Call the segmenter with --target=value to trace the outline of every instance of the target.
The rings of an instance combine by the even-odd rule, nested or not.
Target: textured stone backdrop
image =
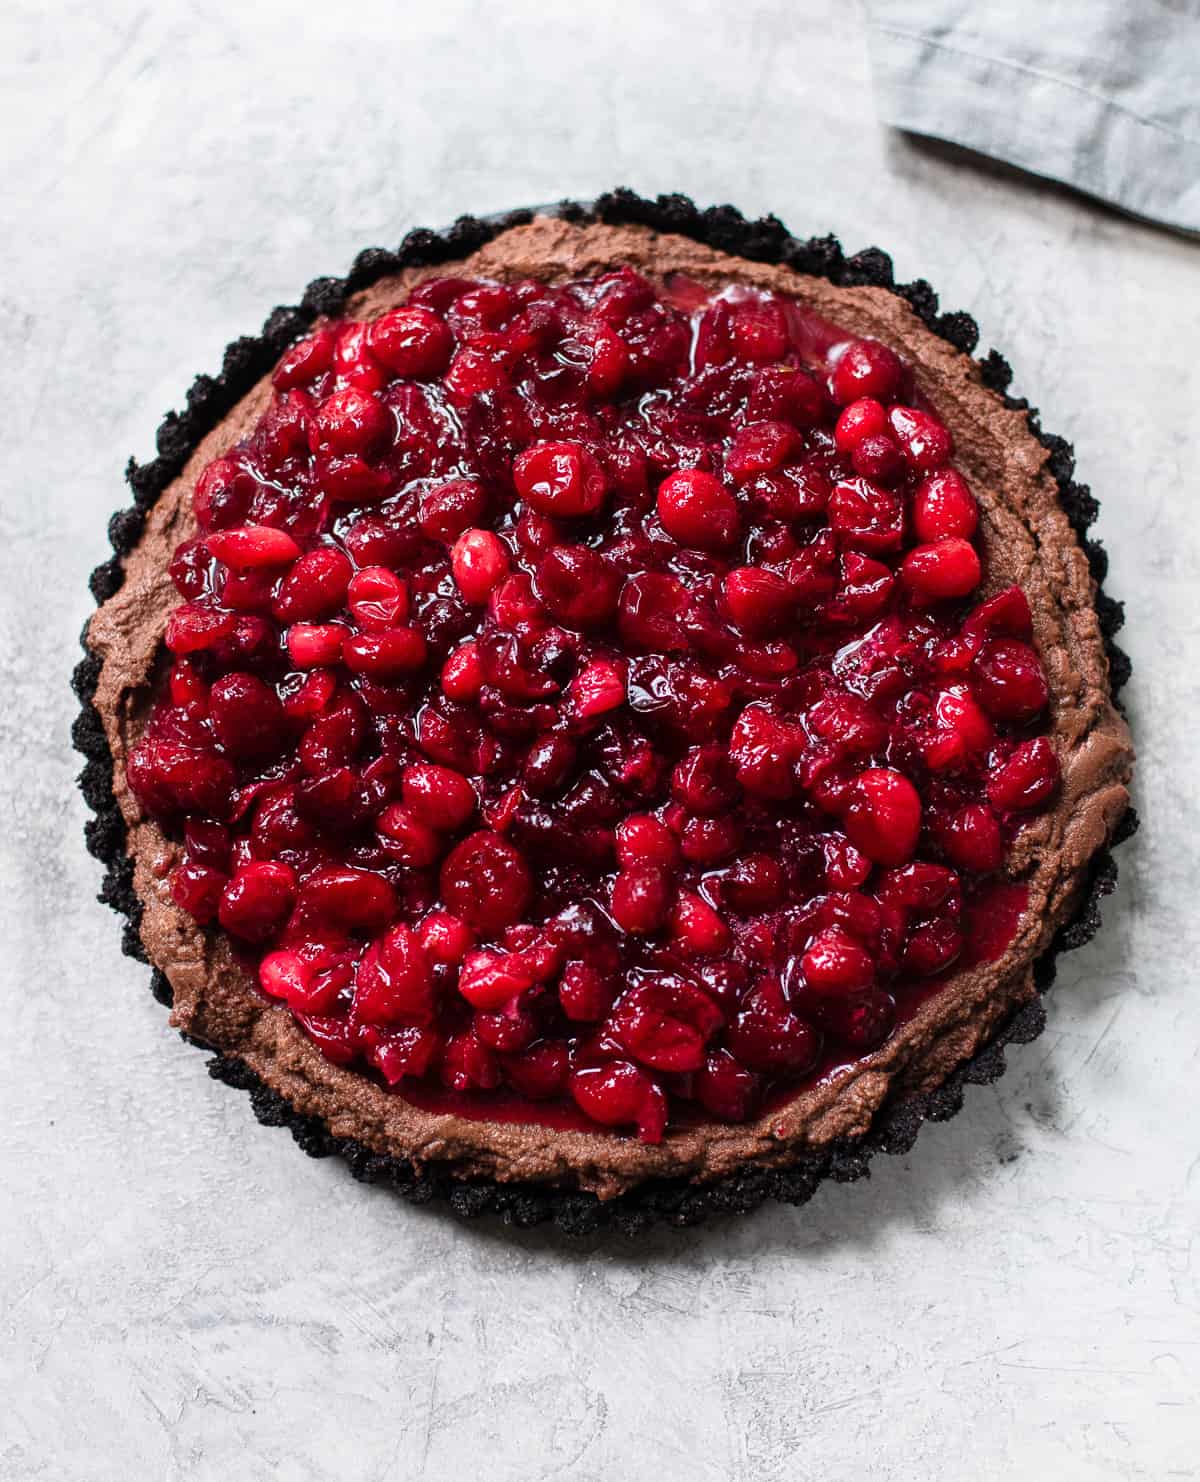
[[[887,135],[873,120],[860,19],[853,5],[770,0],[649,6],[630,0],[412,5],[10,0],[0,17],[0,191],[6,235],[0,447],[0,991],[0,1478],[76,1482],[176,1479],[660,1479],[1158,1478],[1198,1476],[1200,1344],[1196,770],[1200,247],[1008,173]],[[775,211],[795,228],[891,249],[900,277],[930,276],[947,306],[970,308],[1054,429],[1075,440],[1112,557],[1111,593],[1128,601],[1143,832],[1122,854],[1122,886],[1100,940],[1063,963],[1046,1033],[949,1125],[925,1130],[912,1157],[878,1162],[873,1180],[722,1226],[568,1250],[549,1236],[464,1225],[354,1184],[339,1165],[310,1163],[207,1075],[146,992],[147,971],[119,955],[117,920],[93,901],[100,869],[83,851],[67,675],[127,454],[150,455],[156,422],[231,339],[368,243],[395,243],[410,226],[620,184]]]

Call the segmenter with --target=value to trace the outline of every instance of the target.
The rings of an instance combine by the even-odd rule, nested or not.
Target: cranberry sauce
[[[268,996],[285,1004],[322,1052],[430,1105],[478,1103],[479,1114],[627,1128],[655,1142],[671,1121],[741,1120],[821,1068],[868,1054],[954,965],[989,955],[968,941],[965,907],[1000,874],[1014,830],[1055,795],[1059,764],[1044,732],[1048,694],[1023,594],[1014,587],[977,601],[985,573],[975,497],[952,463],[952,438],[888,346],[847,336],[790,301],[740,288],[715,296],[681,277],[659,288],[627,269],[559,287],[436,279],[373,323],[327,322],[287,352],[274,372],[274,397],[251,436],[202,472],[193,495],[198,535],[176,549],[170,572],[183,600],[167,624],[170,679],[127,769],[136,796],[183,846],[169,886],[178,905],[237,941]]]

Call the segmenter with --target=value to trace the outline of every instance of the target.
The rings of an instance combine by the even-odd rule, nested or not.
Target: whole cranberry
[[[728,1047],[737,1062],[755,1072],[803,1074],[815,1064],[820,1048],[820,1036],[810,1023],[796,1015],[784,1001],[777,979],[768,978],[759,983],[743,1001],[743,1007],[725,1034]]]
[[[661,974],[642,978],[622,995],[610,1019],[613,1034],[635,1060],[654,1069],[679,1073],[697,1070],[704,1064],[706,1043],[721,1029],[723,1020],[719,1009],[703,990],[681,977]]]
[[[880,882],[878,894],[881,901],[886,900],[907,909],[925,912],[935,910],[950,898],[958,885],[958,879],[953,870],[931,863],[919,861],[886,872]]]
[[[168,678],[168,687],[172,706],[185,710],[194,711],[199,717],[207,713],[209,688],[188,659],[181,659],[172,665]]]
[[[321,621],[335,615],[343,606],[353,572],[351,562],[342,551],[333,546],[320,546],[301,556],[283,579],[276,593],[272,609],[275,617],[282,623]]]
[[[201,540],[189,540],[177,547],[169,567],[169,573],[176,588],[183,597],[193,599],[201,597],[208,590],[211,567],[211,559],[206,543]]]
[[[552,1040],[542,1040],[520,1053],[503,1056],[504,1075],[508,1082],[519,1095],[531,1100],[544,1100],[556,1098],[565,1090],[569,1071],[569,1059],[566,1045]]]
[[[392,628],[381,632],[361,633],[348,638],[343,645],[343,661],[350,670],[382,683],[395,681],[422,667],[427,657],[427,645],[421,630],[414,626]]]
[[[747,1120],[753,1111],[761,1089],[760,1078],[740,1064],[728,1050],[716,1049],[709,1052],[703,1066],[696,1072],[694,1084],[696,1098],[707,1112],[723,1121],[740,1122]]]
[[[467,837],[454,848],[443,863],[440,877],[442,898],[450,911],[481,932],[492,932],[519,920],[530,898],[532,885],[528,869],[520,851],[498,833],[483,829]]]
[[[226,815],[235,778],[233,767],[227,759],[213,752],[204,752],[172,740],[145,737],[134,749],[127,764],[127,779],[138,800],[150,811],[170,815],[180,812],[195,812],[219,819]]]
[[[826,882],[834,890],[855,890],[865,882],[872,867],[872,861],[859,850],[841,832],[834,832],[821,836],[821,846]]]
[[[509,573],[510,559],[506,545],[494,534],[488,530],[472,529],[466,531],[458,538],[451,552],[452,569],[455,581],[465,600],[474,605],[484,604],[495,587]]]
[[[915,787],[903,774],[888,768],[872,768],[860,774],[851,787],[844,815],[844,828],[852,843],[876,863],[893,866],[905,863],[915,851],[921,825],[921,801]]]
[[[870,553],[886,552],[898,549],[902,543],[904,531],[904,512],[902,503],[896,495],[867,479],[860,477],[838,483],[830,497],[828,508],[830,525],[843,546]]]
[[[848,343],[838,358],[831,379],[832,392],[837,402],[844,407],[861,398],[871,398],[884,403],[894,400],[899,395],[903,380],[903,366],[894,352],[876,340],[862,339]]]
[[[982,603],[969,614],[963,624],[962,632],[964,637],[977,640],[989,637],[1001,636],[1028,639],[1032,636],[1032,617],[1027,598],[1018,586],[1010,586]]]
[[[526,790],[536,797],[544,798],[556,795],[565,787],[575,771],[578,754],[576,743],[566,734],[556,733],[541,738],[529,748],[522,770],[522,779]]]
[[[212,649],[231,636],[235,627],[235,618],[232,613],[221,611],[203,602],[188,602],[175,609],[168,620],[164,641],[172,653],[179,655],[198,653]]]
[[[449,399],[458,408],[466,410],[491,393],[502,392],[509,384],[509,371],[507,363],[510,357],[504,337],[496,334],[478,335],[472,343],[461,346],[454,354],[443,381]]]
[[[425,535],[449,545],[466,531],[479,525],[487,509],[487,494],[482,484],[476,479],[455,478],[423,489],[419,497],[419,525]]]
[[[428,822],[418,817],[411,807],[396,803],[388,806],[379,814],[376,824],[380,844],[387,854],[409,868],[420,869],[433,864],[445,848],[435,828]]]
[[[626,671],[623,661],[604,657],[595,657],[581,669],[570,688],[574,720],[584,726],[624,705],[626,698]]]
[[[749,423],[736,433],[725,455],[725,466],[729,476],[737,482],[742,483],[758,474],[773,472],[787,461],[800,449],[800,440],[795,430],[784,421],[767,420]]]
[[[967,685],[956,683],[939,692],[934,704],[934,712],[938,725],[952,731],[958,739],[965,759],[973,759],[987,752],[995,737],[994,728]]]
[[[964,943],[963,933],[952,920],[933,920],[918,925],[910,934],[905,945],[902,962],[906,970],[925,976],[930,976],[950,966],[960,954]]]
[[[368,567],[358,571],[350,581],[347,591],[347,601],[352,616],[360,628],[370,631],[384,631],[405,622],[408,616],[410,601],[408,584],[385,567]]]
[[[299,1008],[307,1008],[314,973],[310,964],[296,953],[283,950],[269,953],[259,963],[259,982],[264,993],[271,997],[282,998]]]
[[[369,326],[358,321],[343,325],[336,337],[333,352],[333,368],[339,384],[368,395],[381,390],[388,380],[387,372],[372,352],[369,345]]]
[[[987,712],[997,719],[1021,723],[1033,720],[1046,708],[1049,696],[1047,683],[1037,654],[1030,645],[1015,639],[994,639],[984,645],[973,663],[974,690]]]
[[[337,332],[331,327],[323,327],[310,336],[296,342],[281,358],[272,376],[273,383],[278,390],[285,390],[308,384],[331,368]]]
[[[672,830],[652,814],[630,814],[618,825],[616,833],[616,847],[618,860],[623,867],[629,868],[639,865],[653,865],[669,870],[674,869],[679,859],[678,843]]]
[[[865,439],[887,435],[891,431],[886,412],[881,402],[871,397],[862,397],[846,406],[839,415],[834,432],[836,445],[840,451],[849,454]]]
[[[681,624],[687,605],[687,593],[681,582],[669,574],[651,571],[632,574],[625,582],[619,598],[619,629],[626,646],[661,653],[687,649],[688,643]]]
[[[875,963],[861,943],[844,928],[832,925],[816,935],[802,956],[801,963],[806,984],[813,991],[819,993],[853,993],[872,985],[875,978]]]
[[[261,759],[277,754],[286,740],[283,709],[274,690],[257,677],[246,673],[233,673],[218,679],[211,688],[209,714],[214,733],[226,752],[234,757]]]
[[[1003,763],[992,773],[987,786],[988,799],[996,809],[1011,812],[1029,812],[1043,807],[1057,790],[1061,774],[1060,763],[1048,738],[1039,737],[1019,744]]]
[[[931,542],[956,537],[969,541],[978,526],[978,506],[964,478],[954,468],[944,468],[923,478],[913,495],[912,518],[914,532],[920,541]]]
[[[396,911],[396,898],[394,889],[388,880],[373,871],[350,866],[332,866],[318,869],[305,880],[300,892],[300,911],[307,920],[345,930],[379,930],[392,919]]]
[[[300,669],[313,669],[336,664],[341,660],[343,640],[348,636],[348,629],[342,624],[316,624],[301,622],[292,625],[287,629],[286,640],[288,654],[293,664]]]
[[[734,800],[737,794],[737,785],[733,767],[724,748],[715,744],[690,748],[672,772],[671,789],[673,797],[691,813],[707,815],[723,812]]]
[[[358,389],[349,388],[333,393],[318,409],[310,424],[310,442],[314,452],[335,455],[360,455],[366,458],[377,452],[394,435],[395,425],[393,417],[376,397]]]
[[[684,823],[680,835],[680,847],[684,858],[696,864],[711,865],[727,859],[738,850],[742,836],[741,825],[736,817],[727,814],[718,817],[689,816]]]
[[[718,913],[700,896],[692,892],[682,892],[669,916],[673,944],[677,950],[689,956],[718,954],[726,951],[730,944],[731,936],[729,928]]]
[[[727,573],[724,579],[724,594],[730,617],[742,631],[755,636],[769,634],[782,628],[796,609],[796,595],[785,578],[772,571],[755,567],[737,567]]]
[[[494,587],[488,598],[488,614],[498,628],[516,633],[526,633],[541,625],[546,614],[534,590],[532,579],[526,571],[517,571],[507,576]]]
[[[744,790],[759,798],[778,801],[790,797],[795,789],[794,766],[804,746],[804,737],[798,726],[774,714],[765,704],[750,704],[744,709],[734,725],[730,739],[729,754],[735,767],[738,781]]]
[[[988,874],[999,868],[1004,860],[1004,844],[999,824],[992,810],[984,803],[963,806],[938,828],[938,839],[951,862],[959,869],[973,874]]]
[[[501,1009],[493,1011],[477,1010],[472,1017],[472,1030],[476,1037],[491,1049],[507,1054],[517,1053],[527,1048],[534,1040],[538,1031],[538,1020],[527,1007],[515,1007],[511,1002]]]
[[[354,1003],[357,1016],[366,1023],[387,1024],[405,1023],[426,1024],[432,1020],[435,1010],[434,986],[430,962],[416,933],[405,923],[397,923],[363,955],[357,972]]]
[[[801,368],[784,362],[783,364],[762,366],[755,372],[746,406],[746,416],[749,421],[781,420],[801,429],[816,427],[829,412],[828,396],[813,375]]]
[[[461,962],[467,953],[474,945],[474,934],[464,921],[448,912],[435,910],[426,917],[419,928],[420,940],[430,961],[436,964],[455,965]]]
[[[527,965],[519,953],[481,950],[469,952],[463,962],[458,982],[458,991],[474,1008],[489,1011],[501,1009],[532,987],[535,980]]]
[[[727,870],[721,884],[722,898],[736,911],[747,914],[771,909],[783,900],[787,883],[784,868],[776,858],[764,852],[754,852],[746,855]]]
[[[256,487],[256,479],[230,456],[210,463],[197,480],[193,494],[193,508],[200,531],[211,531],[227,529],[240,525],[245,521]]]
[[[570,1077],[571,1094],[580,1108],[595,1121],[604,1125],[636,1124],[640,1140],[649,1143],[661,1142],[667,1119],[667,1099],[662,1087],[644,1070],[629,1061],[616,1060],[596,1067],[582,1067],[573,1071]]]
[[[592,628],[604,625],[611,619],[616,609],[621,576],[614,566],[598,553],[584,546],[557,545],[541,558],[536,573],[536,592],[543,605],[560,622],[574,628]]]
[[[739,302],[734,307],[730,325],[733,353],[737,359],[753,362],[777,362],[787,351],[789,342],[786,316],[780,302],[764,297]]]
[[[654,931],[663,924],[674,897],[674,890],[669,874],[659,866],[648,864],[636,864],[623,869],[616,877],[612,886],[610,908],[613,919],[622,930],[631,934],[646,934]]]
[[[447,658],[441,673],[441,687],[449,699],[461,702],[468,702],[477,698],[483,685],[483,670],[477,647],[474,642],[466,642]]]
[[[899,446],[893,438],[885,433],[861,438],[852,449],[851,460],[855,472],[877,483],[889,486],[895,484],[905,473],[905,462]]]
[[[963,597],[973,591],[981,580],[982,570],[978,554],[968,540],[958,537],[950,537],[914,547],[906,556],[901,569],[902,579],[914,594],[930,602]]]
[[[475,789],[465,776],[449,768],[429,763],[415,763],[404,770],[402,781],[403,800],[415,817],[434,828],[449,831],[459,828],[471,817],[477,805]]]
[[[737,539],[740,528],[740,517],[736,500],[713,475],[697,470],[674,472],[660,485],[656,500],[659,519],[667,533],[682,545],[702,550],[722,550]]]
[[[171,894],[175,902],[201,923],[211,922],[217,915],[223,892],[228,882],[228,876],[221,870],[186,858],[171,874]]]
[[[566,963],[558,987],[559,1002],[568,1019],[578,1022],[597,1022],[605,1018],[611,1009],[615,993],[615,985],[610,977],[593,964],[577,960]]]
[[[569,442],[541,442],[533,445],[518,456],[513,465],[513,479],[519,496],[536,510],[552,516],[575,517],[593,514],[604,502],[607,486],[603,470],[593,455],[578,444]]]
[[[368,329],[367,340],[373,355],[397,376],[419,378],[435,377],[446,367],[453,348],[453,337],[445,324],[427,308],[409,305],[388,312],[372,323]]]
[[[447,1040],[443,1049],[439,1073],[443,1084],[454,1091],[490,1090],[499,1085],[501,1076],[500,1065],[496,1052],[486,1045],[471,1030],[453,1035]]]
[[[406,1077],[423,1078],[437,1062],[443,1047],[442,1036],[435,1030],[426,1026],[404,1025],[385,1033],[376,1030],[378,1040],[367,1052],[368,1058],[379,1069],[390,1086],[397,1084]]]
[[[895,1022],[895,1002],[888,993],[876,987],[857,994],[813,999],[815,1015],[820,1026],[842,1044],[859,1054],[864,1054],[878,1047],[889,1037]]]
[[[378,516],[364,516],[355,520],[345,534],[343,543],[359,567],[381,566],[394,569],[404,564],[417,551],[412,528],[401,529]]]
[[[268,941],[281,929],[290,914],[296,898],[296,881],[294,872],[286,863],[262,861],[246,865],[238,870],[222,892],[218,914],[221,925],[229,932],[247,941],[259,943]]]
[[[870,703],[849,691],[834,689],[822,696],[807,714],[808,726],[814,735],[835,745],[843,755],[866,756],[883,749],[887,736],[887,726],[880,714]]]
[[[296,810],[296,789],[288,787],[277,793],[269,792],[263,796],[254,813],[251,829],[251,841],[255,854],[261,858],[268,859],[289,850],[306,848],[313,842],[315,835],[313,828]]]
[[[583,326],[574,337],[584,354],[588,387],[597,399],[609,399],[617,393],[629,374],[631,366],[631,357],[619,335],[603,324]]]
[[[898,406],[891,409],[889,416],[893,434],[909,464],[920,473],[933,473],[947,462],[953,452],[953,441],[949,430],[935,417],[928,413],[907,406]]]

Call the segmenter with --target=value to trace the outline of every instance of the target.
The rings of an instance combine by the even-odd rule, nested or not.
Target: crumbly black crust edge
[[[218,1053],[207,1063],[211,1077],[246,1092],[262,1125],[287,1127],[302,1150],[313,1157],[341,1156],[359,1181],[386,1184],[416,1204],[444,1201],[461,1218],[495,1215],[522,1229],[550,1222],[569,1237],[611,1229],[631,1236],[659,1222],[676,1227],[696,1226],[712,1215],[746,1213],[770,1200],[803,1205],[826,1178],[846,1183],[869,1175],[873,1155],[908,1153],[925,1121],[946,1121],[962,1108],[966,1086],[993,1083],[1005,1072],[1005,1047],[1036,1039],[1046,1023],[1041,997],[1053,984],[1059,954],[1086,944],[1099,929],[1101,901],[1114,890],[1118,871],[1110,850],[1136,831],[1137,819],[1131,808],[1106,848],[1093,859],[1078,910],[1033,966],[1038,997],[1009,1017],[987,1044],[934,1091],[886,1104],[866,1134],[805,1155],[784,1169],[747,1168],[698,1186],[684,1179],[647,1181],[610,1200],[534,1183],[458,1178],[444,1171],[416,1170],[405,1160],[379,1154],[356,1140],[335,1137],[321,1120],[301,1113],[236,1057]],[[139,541],[149,511],[204,437],[272,367],[285,348],[319,316],[337,313],[349,296],[402,269],[462,259],[510,228],[533,221],[535,210],[524,209],[484,219],[464,215],[446,230],[414,229],[396,250],[369,248],[359,254],[346,278],[319,278],[309,284],[299,305],[274,309],[258,336],[240,338],[227,346],[220,374],[196,377],[182,410],[168,413],[157,431],[155,459],[126,466],[134,502],[111,516],[107,532],[114,554],[92,572],[89,587],[98,606],[118,591],[124,579],[123,559]],[[937,293],[924,278],[897,284],[890,255],[873,246],[847,256],[834,236],[796,239],[774,215],[751,221],[730,205],[701,208],[683,194],[660,195],[653,201],[619,188],[589,203],[565,201],[539,211],[575,223],[635,224],[688,237],[729,254],[784,265],[839,285],[880,285],[906,299],[927,327],[964,354],[974,354],[978,341],[977,323],[965,312],[940,312]],[[92,816],[85,826],[87,848],[106,868],[99,899],[125,917],[121,947],[128,956],[150,964],[139,933],[142,911],[126,846],[126,829],[112,787],[113,759],[93,702],[101,663],[87,648],[86,626],[81,641],[85,652],[71,683],[81,707],[72,730],[73,743],[87,760],[78,781]],[[1099,587],[1109,566],[1103,546],[1087,534],[1100,509],[1088,486],[1074,480],[1074,452],[1068,441],[1042,429],[1036,408],[1009,393],[1012,368],[994,348],[978,359],[984,383],[1014,409],[1026,411],[1030,429],[1046,449],[1060,497]],[[1124,621],[1123,604],[1099,591],[1096,601],[1115,701],[1130,675],[1130,661],[1114,640]],[[149,986],[159,1002],[170,1007],[173,992],[165,975],[154,967]]]

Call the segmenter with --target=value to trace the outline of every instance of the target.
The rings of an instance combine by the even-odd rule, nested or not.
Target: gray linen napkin
[[[1072,186],[1140,215],[1179,229],[1200,232],[1200,0],[1007,0],[989,5],[976,0],[867,0],[870,51],[878,109],[885,121],[903,129],[948,140]]]

